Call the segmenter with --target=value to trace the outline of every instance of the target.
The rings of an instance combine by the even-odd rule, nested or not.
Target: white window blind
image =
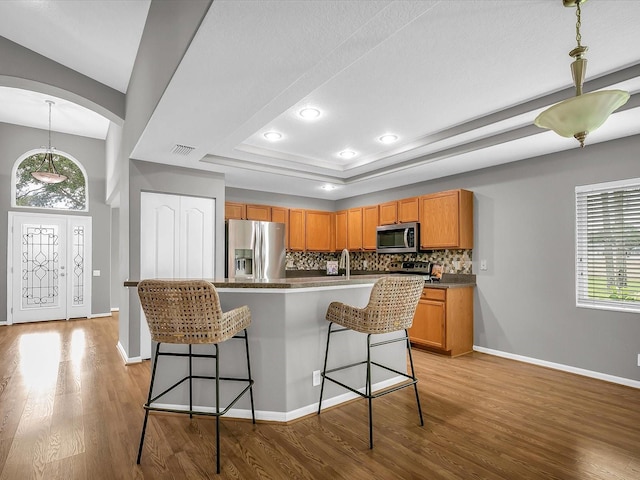
[[[623,181],[576,187],[576,305],[581,307],[640,312],[640,178]]]

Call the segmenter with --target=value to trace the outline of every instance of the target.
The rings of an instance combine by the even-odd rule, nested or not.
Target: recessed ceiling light
[[[321,113],[319,109],[308,107],[299,111],[299,115],[304,118],[307,119],[314,119],[319,117]]]
[[[320,187],[321,189],[329,191],[334,190],[338,187],[337,186],[330,184],[325,184]]]
[[[343,158],[348,159],[355,157],[358,154],[354,151],[350,150],[344,150],[340,152],[339,151],[338,155]]]
[[[281,139],[282,138],[282,134],[278,132],[272,131],[270,131],[263,134],[263,135],[267,140],[272,141],[276,141]]]
[[[382,143],[387,144],[395,142],[398,138],[397,135],[391,134],[386,134],[381,136],[378,140]]]

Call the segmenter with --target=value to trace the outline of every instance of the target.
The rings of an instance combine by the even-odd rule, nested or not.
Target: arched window
[[[61,174],[68,176],[66,181],[56,184],[46,184],[35,179],[31,174],[40,167],[47,149],[36,149],[26,153],[15,162],[12,174],[12,207],[18,207],[65,210],[88,211],[88,189],[86,172],[80,163],[69,154],[55,150],[53,156],[56,167]]]

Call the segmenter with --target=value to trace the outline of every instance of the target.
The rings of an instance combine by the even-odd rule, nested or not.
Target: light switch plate
[[[101,271],[99,270],[93,270],[93,276],[95,277],[99,277],[101,275]]]

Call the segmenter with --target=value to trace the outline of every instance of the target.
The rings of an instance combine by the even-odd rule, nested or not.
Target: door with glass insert
[[[90,316],[91,282],[90,270],[91,232],[91,218],[78,216],[19,214],[9,212],[9,226],[12,238],[8,261],[10,293],[8,318],[10,323],[16,323],[84,317]]]

